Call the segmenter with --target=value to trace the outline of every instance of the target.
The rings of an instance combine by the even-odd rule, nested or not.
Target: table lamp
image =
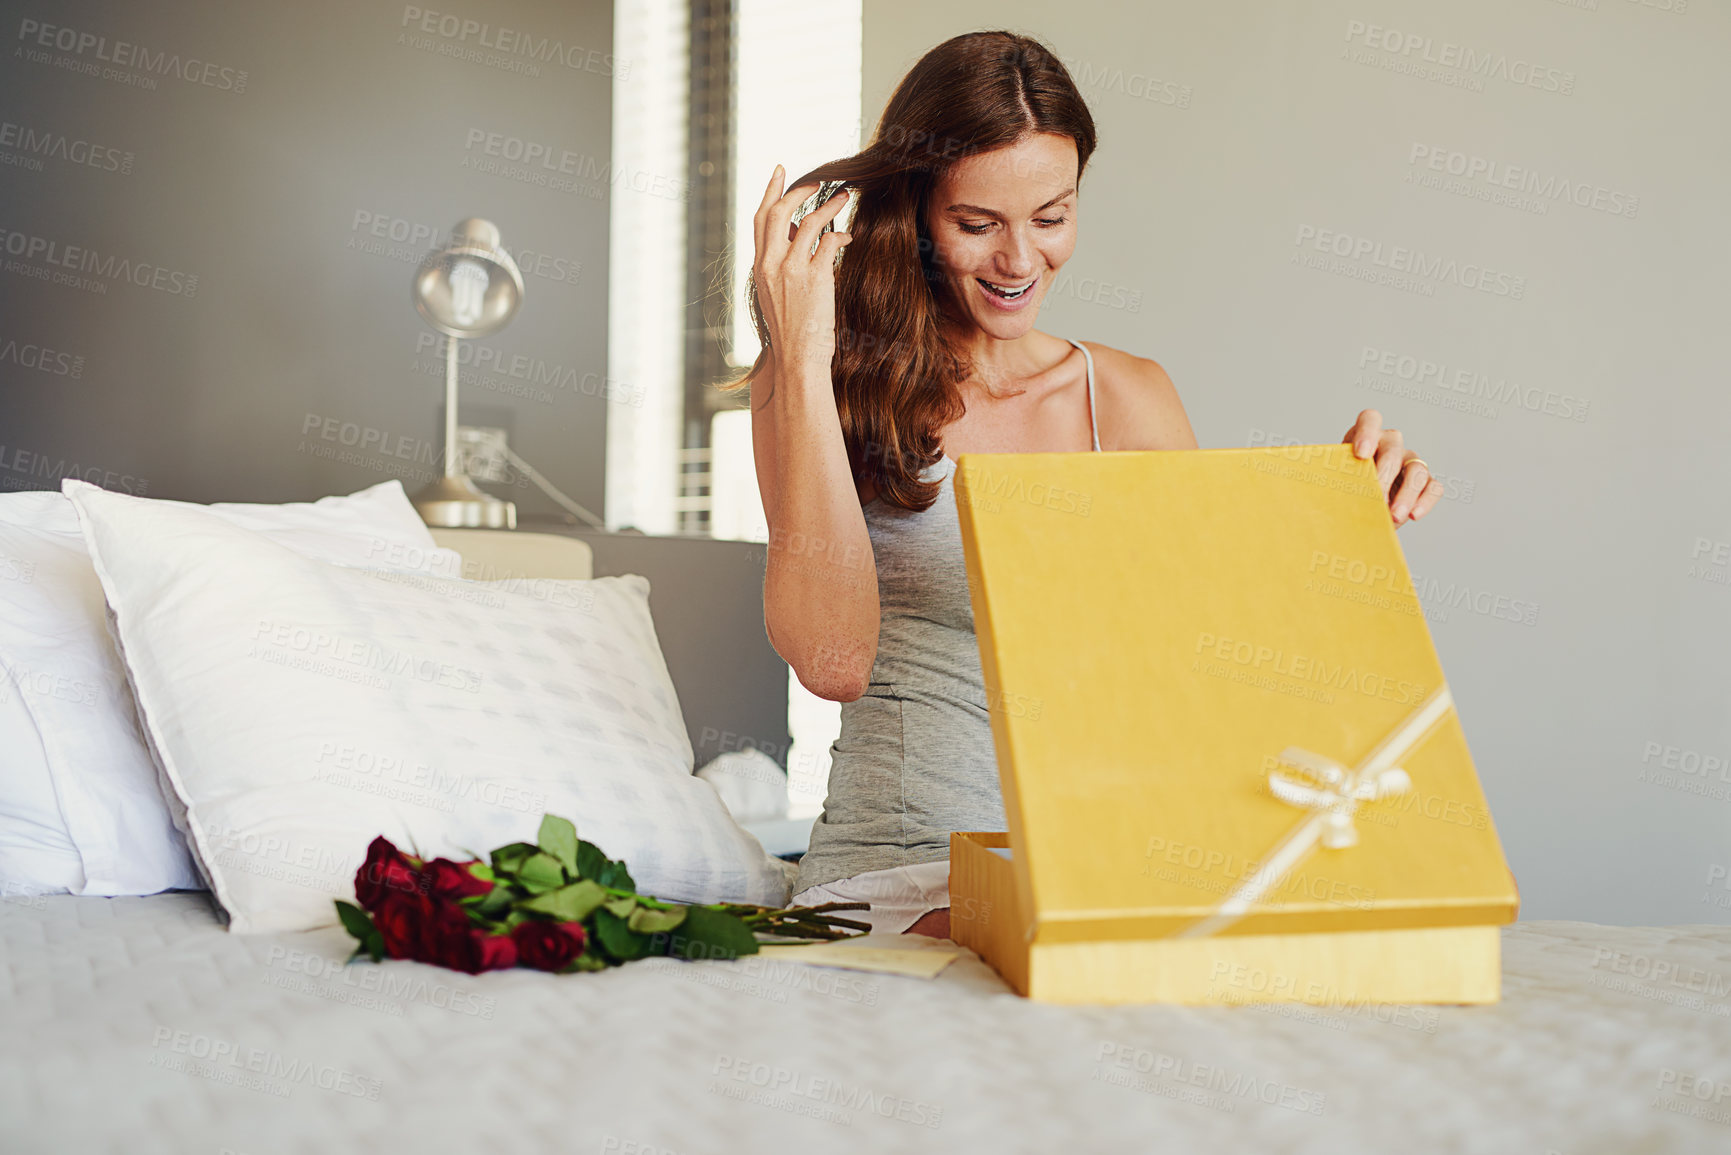
[[[512,257],[500,245],[500,233],[492,222],[472,217],[456,224],[448,246],[429,255],[415,273],[412,286],[415,307],[432,328],[446,335],[445,414],[443,477],[417,493],[413,503],[427,525],[445,527],[516,528],[516,506],[482,491],[463,471],[458,442],[458,339],[490,336],[506,327],[520,305],[525,291],[522,276]]]

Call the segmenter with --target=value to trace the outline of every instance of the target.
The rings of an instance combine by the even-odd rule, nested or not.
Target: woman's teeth
[[[976,278],[981,285],[998,297],[1009,300],[1013,300],[1018,298],[1031,288],[1035,281],[1031,281],[1014,289],[1006,288],[980,278]]]

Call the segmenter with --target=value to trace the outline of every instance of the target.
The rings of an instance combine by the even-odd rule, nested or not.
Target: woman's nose
[[[997,255],[996,265],[1000,273],[1013,281],[1031,276],[1036,266],[1034,246],[1025,234],[1008,230],[1006,242]]]

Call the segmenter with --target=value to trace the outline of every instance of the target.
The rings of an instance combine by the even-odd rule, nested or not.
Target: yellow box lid
[[[1194,934],[1280,933],[1512,922],[1519,900],[1372,464],[1340,444],[1259,449],[961,455],[954,484],[1018,890],[1032,939],[1056,941]]]

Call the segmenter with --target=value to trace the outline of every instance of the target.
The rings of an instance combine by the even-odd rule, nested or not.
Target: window
[[[735,540],[767,541],[744,396],[721,394],[710,386],[752,364],[760,349],[742,300],[754,253],[752,220],[775,164],[783,164],[789,178],[860,149],[862,0],[615,0],[615,51],[630,67],[614,80],[613,163],[616,171],[683,175],[684,200],[620,194],[612,198],[606,518],[609,528],[635,527],[649,533],[701,532]],[[789,673],[789,769],[793,816],[818,813],[827,783],[828,747],[839,731],[839,705],[811,696]],[[725,302],[710,295],[715,283],[728,287]]]
[[[604,518],[609,529],[635,527],[647,533],[677,532],[678,457],[684,401],[683,333],[686,295],[687,199],[635,194],[626,181],[616,181],[610,203],[607,457]],[[656,0],[617,0],[615,11],[615,57],[630,64],[614,74],[612,110],[612,171],[667,175],[681,191],[692,187],[686,177],[689,89],[688,11],[685,5]]]

